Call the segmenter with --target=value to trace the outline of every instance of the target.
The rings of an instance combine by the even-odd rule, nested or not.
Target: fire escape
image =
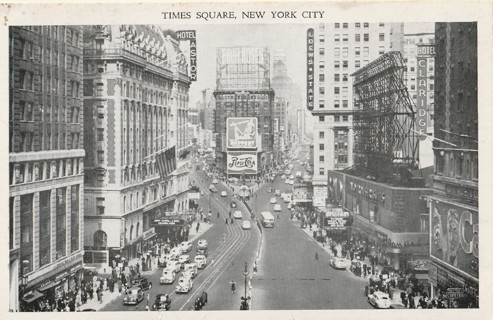
[[[405,69],[404,61],[400,52],[395,51],[386,53],[366,66],[353,73],[354,109],[354,130],[355,134],[354,155],[354,168],[360,175],[377,181],[391,183],[406,183],[410,177],[409,171],[417,167],[418,157],[418,140],[413,131],[415,123],[415,107],[409,95],[403,80]]]

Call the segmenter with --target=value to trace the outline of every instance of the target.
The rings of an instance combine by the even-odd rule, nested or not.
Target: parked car
[[[171,297],[170,299],[169,294],[157,294],[155,300],[155,301],[152,307],[153,310],[161,310],[161,311],[170,309],[171,301]]]
[[[222,191],[221,193],[221,197],[227,197],[227,192],[226,191]]]
[[[242,223],[242,229],[249,230],[247,229],[251,229],[251,225],[250,221],[246,220],[245,219]]]
[[[202,239],[198,241],[198,248],[207,248],[207,241],[208,240]]]
[[[176,292],[179,293],[187,293],[191,290],[193,286],[193,282],[191,277],[185,277],[183,276],[179,278],[178,283],[176,287]]]
[[[190,256],[188,255],[182,255],[178,258],[178,262],[180,263],[181,268],[185,268],[184,267],[185,264],[190,262]]]
[[[193,244],[189,241],[185,241],[181,243],[180,242],[181,249],[182,247],[182,252],[190,252],[193,246]]]
[[[279,204],[275,204],[274,209],[275,212],[281,212],[282,210],[281,205]]]
[[[145,277],[141,277],[132,280],[132,286],[136,287],[137,286],[141,287],[143,291],[144,290],[147,290],[152,288],[152,283]]]
[[[238,210],[236,211],[235,211],[233,216],[234,216],[235,219],[242,219],[242,212]]]
[[[201,255],[196,255],[194,261],[197,265],[197,268],[200,269],[202,269],[206,267],[207,263],[207,258],[205,256]]]
[[[198,271],[197,264],[193,262],[189,263],[187,263],[184,265],[184,269],[182,273],[184,275],[188,275],[193,278],[197,275]]]
[[[168,268],[165,268],[162,273],[161,277],[160,278],[160,284],[172,284],[175,280],[176,276],[176,272],[172,269]]]
[[[391,301],[388,294],[378,291],[377,291],[372,294],[368,296],[368,301],[370,304],[376,308],[386,308],[384,309],[390,308]]]
[[[270,203],[273,204],[277,203],[277,199],[274,197],[273,196],[270,200]]]
[[[123,301],[124,305],[136,305],[140,303],[144,298],[144,294],[142,288],[140,287],[133,287],[129,289],[129,292],[125,297]]]
[[[330,265],[335,269],[347,269],[349,266],[349,262],[347,259],[336,257],[335,257],[330,260]]]

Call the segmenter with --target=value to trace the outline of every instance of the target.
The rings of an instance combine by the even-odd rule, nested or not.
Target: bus
[[[270,212],[266,211],[267,212],[261,212],[261,222],[263,227],[274,227],[274,217]]]

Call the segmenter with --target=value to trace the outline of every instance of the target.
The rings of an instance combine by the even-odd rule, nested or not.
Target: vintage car
[[[206,248],[197,248],[196,253],[198,255],[203,255],[207,257],[208,255],[208,249]]]
[[[198,271],[197,264],[193,262],[189,263],[186,263],[184,266],[182,274],[184,275],[188,275],[192,278],[193,278],[197,275]]]
[[[226,191],[222,191],[221,193],[221,197],[227,197],[227,192]]]
[[[178,283],[176,287],[176,292],[179,293],[187,293],[191,290],[193,286],[193,282],[191,277],[190,277],[183,276],[179,278]]]
[[[277,203],[277,199],[274,197],[273,196],[270,200],[270,203],[273,204]]]
[[[182,247],[182,252],[190,252],[193,246],[193,244],[189,241],[185,241],[181,243],[180,244],[181,249]]]
[[[175,280],[176,276],[176,272],[173,270],[168,268],[164,268],[162,274],[160,278],[160,284],[172,284]]]
[[[155,301],[152,307],[153,310],[161,310],[161,311],[170,309],[171,301],[169,294],[157,294],[155,300]]]
[[[190,262],[190,256],[188,255],[181,255],[180,257],[179,255],[178,261],[180,264],[181,268],[185,268],[184,267],[185,264]]]
[[[391,302],[391,301],[388,294],[383,292],[377,291],[368,296],[368,301],[371,305],[375,307],[375,308],[386,309],[390,308]]]
[[[274,209],[275,212],[281,212],[282,210],[282,208],[280,204],[275,204]]]
[[[251,225],[250,221],[246,220],[245,219],[242,223],[242,229],[249,230],[247,229],[251,229]]]
[[[210,185],[209,188],[210,191],[214,193],[218,192],[217,191],[217,189],[213,186],[215,185]]]
[[[208,240],[202,239],[198,241],[198,248],[207,248],[207,241]]]
[[[282,195],[281,194],[281,191],[277,189],[275,191],[275,195],[278,196]]]
[[[201,255],[196,255],[194,261],[197,265],[197,268],[200,269],[202,269],[206,267],[207,263],[207,258],[205,256]]]
[[[342,270],[343,269],[347,269],[349,266],[349,261],[346,259],[338,257],[335,257],[330,260],[330,264],[334,269],[338,269]]]
[[[139,287],[133,287],[129,289],[128,293],[123,300],[124,305],[136,305],[140,303],[144,298],[144,294],[142,288],[138,286]]]
[[[177,247],[172,248],[170,252],[170,254],[176,256],[174,257],[178,257],[183,254],[183,250],[182,250],[181,246],[177,246]]]
[[[140,278],[133,279],[132,282],[132,286],[136,287],[138,286],[142,288],[142,290],[147,290],[152,288],[152,283],[145,277],[138,277]]]
[[[170,269],[177,273],[181,270],[181,263],[177,261],[169,261],[166,268],[169,269]]]
[[[234,215],[233,215],[235,219],[240,219],[244,218],[242,216],[242,212],[238,210],[234,212]]]
[[[213,179],[212,182],[212,184],[218,184],[218,182],[219,184],[218,179]]]

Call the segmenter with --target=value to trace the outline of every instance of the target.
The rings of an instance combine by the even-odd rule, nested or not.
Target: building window
[[[320,131],[319,133],[319,137],[320,139],[324,139],[324,131]]]
[[[319,39],[320,43],[324,43],[325,41],[325,35],[321,34],[320,36],[319,34]]]
[[[51,199],[51,189],[46,191],[40,191],[40,225],[39,229],[40,239],[40,248],[39,261],[40,267],[50,263],[51,259]]]
[[[319,82],[323,83],[325,80],[325,75],[323,74],[319,74]]]
[[[343,42],[348,42],[348,34],[343,34],[342,39]]]
[[[360,56],[361,52],[361,48],[359,47],[355,47],[355,56]]]
[[[107,235],[104,231],[100,230],[97,230],[94,234],[93,238],[94,244],[95,247],[102,248],[106,248],[107,246]]]
[[[343,115],[342,117],[342,121],[345,122],[349,121],[348,120],[348,116],[347,115]]]
[[[355,42],[360,42],[361,40],[361,35],[359,34],[355,34]]]
[[[379,46],[379,53],[380,55],[385,53],[385,47],[383,46]]]
[[[341,116],[337,115],[335,116],[334,117],[334,122],[339,122],[340,121],[340,117]]]
[[[369,40],[369,34],[367,33],[366,32],[363,36],[365,42],[368,42]]]
[[[320,49],[319,47],[319,52],[320,56],[324,56],[325,54],[325,48],[321,47]]]
[[[342,89],[342,93],[343,97],[347,97],[348,95],[348,87],[343,87]]]
[[[360,28],[361,27],[361,23],[355,23],[355,28]]]
[[[343,108],[348,108],[348,100],[343,100]]]
[[[97,151],[97,155],[98,163],[100,164],[104,163],[104,152],[103,150],[99,150]]]
[[[343,74],[343,80],[342,78],[343,82],[347,82],[348,80],[348,74]]]
[[[325,87],[319,87],[319,93],[320,95],[324,95],[325,93]]]
[[[342,50],[342,56],[344,57],[348,57],[348,47],[343,47]]]
[[[319,116],[319,122],[325,122],[325,116]]]
[[[322,164],[324,163],[324,156],[322,155],[320,156],[319,157],[319,163]]]
[[[56,253],[57,254],[56,259],[58,259],[66,255],[66,194],[66,188],[57,188],[56,191]]]
[[[355,60],[355,68],[360,68],[361,64],[361,61],[359,60]]]
[[[324,61],[320,61],[319,64],[319,68],[320,72],[322,72],[323,74],[325,67],[325,63]]]
[[[325,101],[323,100],[319,100],[319,108],[325,108]]]
[[[364,57],[368,57],[369,55],[369,47],[363,47],[363,55]]]
[[[385,41],[385,34],[383,33],[379,33],[379,41]]]
[[[346,60],[347,61],[343,61],[343,68],[346,69],[348,68],[348,61]]]
[[[339,42],[340,40],[340,34],[335,34],[334,37],[334,42]]]
[[[324,168],[319,168],[319,175],[323,176],[324,174]]]
[[[340,61],[336,61],[338,60],[334,61],[334,68],[337,69],[340,67]]]
[[[104,129],[100,128],[98,128],[97,131],[97,141],[103,141],[104,139]]]
[[[334,94],[339,94],[340,92],[340,87],[334,87]]]
[[[22,46],[22,55],[23,59],[29,60],[33,58],[33,44],[31,41],[21,40],[23,41]]]
[[[367,22],[364,23],[364,28],[368,28],[369,27],[369,23]]]
[[[340,74],[334,74],[334,80],[335,82],[339,82],[340,80]]]
[[[20,107],[20,112],[22,121],[27,121],[31,122],[34,121],[34,114],[33,107],[32,103],[23,101],[21,101],[19,105]]]
[[[347,28],[346,29],[348,28],[348,23],[343,23],[343,28]]]
[[[337,47],[335,48],[334,49],[334,57],[339,57],[340,55],[340,49],[341,48]]]
[[[99,197],[97,198],[96,199],[96,214],[100,215],[104,215],[105,213],[105,206],[104,201],[105,203],[105,198]]]
[[[385,23],[379,23],[379,27],[384,27],[385,25]]]
[[[33,73],[28,71],[22,70],[20,73],[20,80],[22,84],[22,89],[24,90],[33,91],[34,78],[34,74]]]
[[[335,28],[340,28],[340,23],[335,23]]]
[[[75,251],[79,250],[79,185],[72,185],[71,188],[71,252],[75,252]]]
[[[319,150],[322,151],[324,150],[324,144],[319,144]]]
[[[364,66],[368,65],[369,61],[370,60],[363,60],[363,64]]]
[[[340,101],[339,100],[335,100],[334,103],[334,108],[340,108]]]

